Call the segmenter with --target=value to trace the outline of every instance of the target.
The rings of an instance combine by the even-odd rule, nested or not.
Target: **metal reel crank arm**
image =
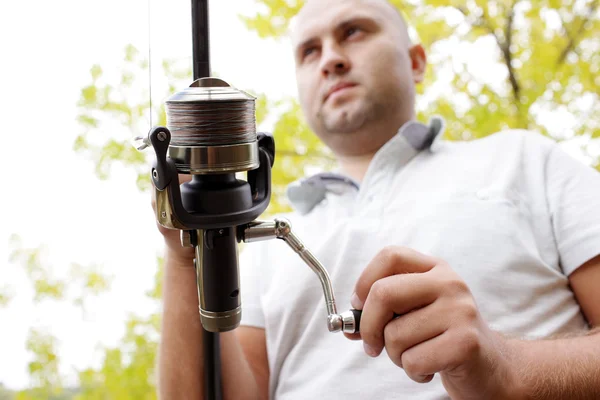
[[[323,266],[301,241],[292,231],[290,222],[284,218],[276,218],[272,221],[255,221],[239,227],[238,236],[239,240],[246,243],[250,243],[273,239],[280,239],[286,242],[317,275],[320,280],[323,290],[326,304],[327,314],[327,325],[330,332],[358,333],[360,326],[360,319],[362,311],[352,309],[348,311],[338,314],[331,280],[327,271]]]

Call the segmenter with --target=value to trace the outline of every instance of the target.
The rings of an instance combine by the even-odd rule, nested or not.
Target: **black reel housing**
[[[275,144],[272,135],[265,133],[257,133],[257,143],[259,155],[259,168],[248,171],[248,181],[237,179],[235,173],[207,174],[194,174],[190,182],[179,185],[179,172],[174,161],[167,157],[171,135],[170,131],[165,127],[154,127],[148,136],[157,155],[152,167],[152,178],[154,185],[159,192],[169,188],[172,210],[172,220],[180,222],[179,226],[171,226],[168,222],[162,223],[167,216],[159,215],[158,220],[164,227],[190,230],[201,229],[215,229],[241,225],[251,222],[260,216],[269,205],[271,194],[271,169],[274,164],[275,154]]]

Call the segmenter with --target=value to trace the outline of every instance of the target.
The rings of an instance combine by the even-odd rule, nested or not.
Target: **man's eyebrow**
[[[374,26],[379,26],[383,23],[379,18],[372,16],[362,15],[358,14],[347,18],[343,20],[336,26],[335,30],[339,30],[355,24],[360,23],[366,24]]]
[[[372,16],[362,15],[359,14],[346,18],[340,22],[335,26],[334,31],[342,30],[347,27],[357,23],[364,23],[368,25],[377,26],[381,25],[382,22],[377,18]],[[312,44],[319,39],[315,37],[310,37],[297,45],[295,50],[298,51]]]
[[[318,39],[316,37],[312,37],[310,38],[305,40],[298,45],[296,47],[296,52],[316,42],[317,42]]]

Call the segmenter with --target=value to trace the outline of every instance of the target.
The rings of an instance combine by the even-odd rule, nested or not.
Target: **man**
[[[600,336],[594,329],[600,322],[600,213],[597,206],[600,195],[600,174],[566,156],[554,143],[534,133],[510,131],[467,143],[442,142],[443,122],[434,118],[428,126],[415,121],[415,85],[421,81],[427,64],[423,48],[410,42],[404,21],[385,0],[321,0],[308,2],[298,16],[292,36],[300,101],[311,128],[336,155],[341,173],[315,176],[290,188],[290,197],[298,211],[289,217],[296,232],[330,272],[339,309],[362,308],[361,333],[352,337],[327,332],[325,306],[319,281],[312,271],[282,242],[249,243],[241,258],[243,320],[240,328],[222,335],[223,388],[226,399],[347,399],[526,399],[600,398]],[[202,398],[202,345],[191,251],[180,248],[177,232],[163,230],[167,246],[164,291],[164,313],[159,366],[161,399]]]

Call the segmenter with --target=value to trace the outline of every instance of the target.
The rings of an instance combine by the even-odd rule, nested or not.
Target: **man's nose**
[[[350,62],[348,58],[339,46],[324,46],[322,52],[321,67],[321,71],[324,76],[327,77],[331,75],[342,75],[348,72],[350,68]]]

